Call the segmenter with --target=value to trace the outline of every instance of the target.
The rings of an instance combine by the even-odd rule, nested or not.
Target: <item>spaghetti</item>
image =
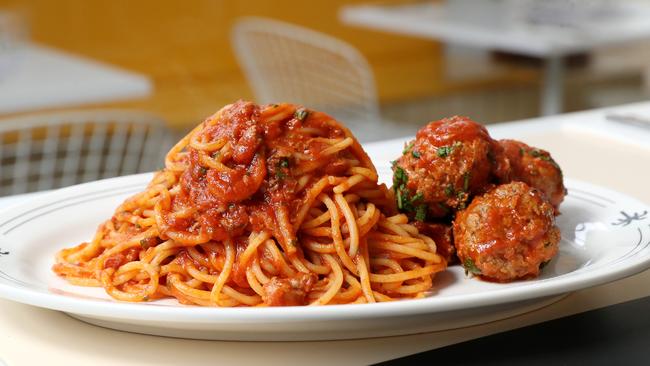
[[[259,106],[249,102],[239,101],[224,108],[198,126],[173,147],[167,155],[164,169],[156,173],[145,190],[128,199],[117,208],[112,218],[100,225],[92,241],[58,252],[53,270],[72,284],[86,286],[102,286],[109,295],[118,300],[139,302],[174,296],[180,303],[207,306],[264,306],[366,303],[424,296],[432,286],[432,275],[447,268],[445,260],[437,254],[435,242],[410,225],[405,215],[396,213],[392,194],[378,179],[374,166],[350,131],[327,115],[289,104]]]

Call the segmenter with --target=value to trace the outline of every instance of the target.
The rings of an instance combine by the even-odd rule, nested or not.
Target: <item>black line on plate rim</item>
[[[132,188],[125,191],[113,192],[109,194],[100,196],[92,197],[85,200],[75,202],[60,206],[50,210],[42,212],[27,219],[17,224],[9,229],[2,234],[6,235],[17,228],[37,218],[59,210],[65,208],[95,200],[109,197],[129,193],[136,192],[141,188]]]
[[[600,207],[603,208],[607,208],[608,206],[599,202],[592,200],[588,198],[583,197],[579,195],[572,194],[568,197],[584,201]]]
[[[617,202],[610,198],[598,195],[589,191],[587,191],[576,188],[569,187],[568,189],[569,193],[573,191],[579,192],[593,197],[601,199],[612,204],[614,204]]]
[[[0,228],[19,218],[24,216],[28,214],[39,210],[56,204],[71,200],[98,194],[124,189],[132,189],[136,187],[143,187],[143,182],[138,184],[134,184],[123,186],[110,188],[103,190],[99,191],[95,191],[80,195],[71,196],[51,202],[23,212],[0,224]]]

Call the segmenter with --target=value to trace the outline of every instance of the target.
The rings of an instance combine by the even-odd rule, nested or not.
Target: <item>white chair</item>
[[[163,166],[164,155],[172,143],[171,136],[163,120],[148,113],[132,111],[98,110],[60,112],[0,119],[0,196],[51,189],[99,179],[154,170]]]
[[[302,27],[270,19],[255,17],[248,17],[238,20],[233,29],[232,44],[236,55],[258,103],[289,102],[305,105],[310,108],[323,111],[346,123],[360,139],[366,141],[393,136],[400,126],[381,120],[374,77],[367,61],[354,47],[333,37]]]

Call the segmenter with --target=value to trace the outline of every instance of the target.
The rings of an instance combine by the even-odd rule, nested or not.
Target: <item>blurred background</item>
[[[410,135],[428,121],[460,113],[487,124],[646,100],[650,94],[650,1],[556,0],[494,0],[400,1],[370,2],[366,0],[265,1],[257,0],[225,1],[166,1],[0,0],[0,195],[43,190],[96,179],[151,170],[161,167],[164,153],[174,141],[224,105],[240,98],[265,102],[290,101],[326,111],[350,125],[362,142]]]

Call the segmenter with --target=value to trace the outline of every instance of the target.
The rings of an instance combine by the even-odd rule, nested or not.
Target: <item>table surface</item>
[[[442,41],[449,43],[487,49],[497,50],[538,57],[559,56],[586,51],[602,46],[645,39],[650,37],[650,4],[639,2],[632,2],[621,4],[617,16],[591,23],[587,22],[579,27],[566,27],[533,25],[515,20],[490,25],[461,21],[449,15],[445,4],[419,3],[402,5],[360,5],[346,6],[341,9],[340,18],[344,23],[389,32]]]
[[[0,115],[54,107],[73,106],[93,103],[110,102],[145,97],[152,92],[152,83],[146,76],[131,72],[109,65],[70,54],[57,50],[33,44],[27,44],[18,51],[11,66],[0,75]]]
[[[634,276],[607,284],[575,292],[550,306],[515,317],[476,326],[445,331],[405,336],[341,341],[299,342],[230,342],[177,339],[120,332],[89,325],[58,312],[0,300],[0,357],[8,366],[44,363],[58,365],[109,365],[174,364],[178,363],[195,364],[218,360],[223,364],[257,365],[261,364],[296,365],[303,364],[308,359],[312,365],[362,365],[396,358],[559,318],[650,295],[650,270]],[[650,131],[627,125],[615,125],[604,120],[606,109],[535,119],[512,124],[490,126],[492,133],[499,138],[506,136],[522,139],[536,146],[550,150],[568,177],[579,179],[615,189],[650,203],[650,192],[647,188],[650,162]],[[610,109],[619,113],[641,116],[650,116],[650,102]],[[21,201],[23,197],[12,197],[4,200]],[[377,149],[376,145],[368,144],[367,149]]]

